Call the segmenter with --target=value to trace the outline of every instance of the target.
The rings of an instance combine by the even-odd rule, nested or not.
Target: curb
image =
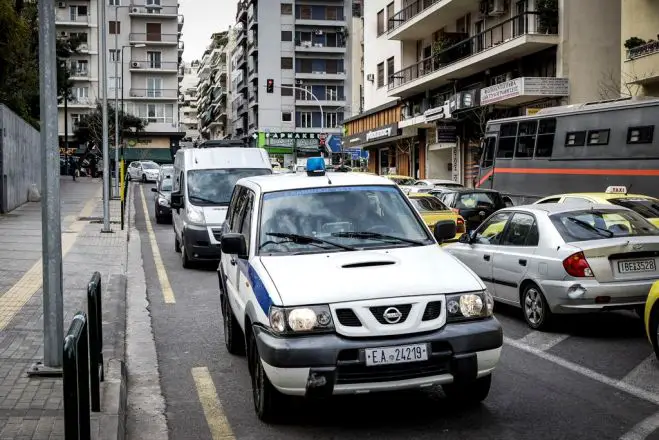
[[[99,432],[95,438],[102,440],[125,440],[126,432],[128,400],[127,385],[127,370],[125,361],[126,349],[126,312],[127,276],[125,274],[111,276],[106,286],[108,300],[104,307],[103,320],[105,326],[111,325],[109,330],[113,335],[114,344],[104,344],[103,351],[106,361],[105,379],[102,383],[102,393],[101,412],[99,416]],[[131,188],[127,191],[125,219],[130,218],[131,206]],[[130,229],[131,223],[127,221],[125,225],[127,240],[130,235]],[[124,269],[127,269],[128,255],[128,242],[124,259]]]

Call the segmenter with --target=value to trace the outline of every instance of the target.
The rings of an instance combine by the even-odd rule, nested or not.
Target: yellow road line
[[[140,186],[140,192],[146,227],[150,242],[155,265],[165,303],[170,304],[176,303],[174,295],[159,249],[154,231],[152,227],[147,204],[143,188],[143,186]]]
[[[13,286],[0,297],[0,331],[3,331],[31,298],[42,287],[43,279],[43,274],[42,259],[40,258]],[[62,234],[61,244],[62,248],[62,257],[63,259],[73,246],[79,233],[84,229],[85,222],[74,220],[67,232]],[[80,213],[79,217],[89,217],[98,199],[101,195],[102,187],[85,205]],[[73,220],[70,216],[63,219],[67,222]]]
[[[235,439],[231,428],[225,415],[214,384],[207,367],[197,367],[192,369],[192,374],[197,390],[198,395],[213,440],[231,440]]]

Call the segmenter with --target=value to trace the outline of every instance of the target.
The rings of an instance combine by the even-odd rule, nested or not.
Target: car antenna
[[[329,186],[330,185],[332,185],[332,182],[329,176],[329,175],[326,174]]]
[[[633,184],[630,184],[630,185],[626,187],[626,191],[625,196],[627,196],[628,195],[630,191],[633,186]]]

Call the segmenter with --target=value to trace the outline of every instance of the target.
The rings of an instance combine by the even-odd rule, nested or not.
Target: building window
[[[298,86],[295,90],[295,96],[296,100],[314,100],[311,96],[312,90],[312,86],[308,85],[307,86],[301,85],[303,86]]]
[[[281,15],[292,15],[293,11],[293,8],[291,3],[282,3],[280,7],[281,7]]]
[[[379,63],[377,66],[377,87],[379,88],[384,86],[384,80],[385,76],[384,67],[384,63]]]
[[[152,69],[158,69],[162,68],[162,53],[158,51],[148,51],[147,54],[148,67]]]
[[[338,127],[339,122],[338,113],[326,113],[325,116],[325,128],[334,128]]]
[[[80,114],[71,114],[71,121],[74,129],[78,126],[82,118],[82,115]]]
[[[121,22],[117,21],[110,21],[109,24],[109,33],[112,34],[120,34],[121,32]]]
[[[338,86],[326,86],[325,91],[325,99],[329,101],[335,101],[340,100],[339,96],[338,95]]]
[[[588,132],[588,145],[607,145],[609,142],[609,137],[610,129],[603,129],[601,130],[592,130]]]
[[[126,103],[126,112],[142,119],[146,120],[150,123],[174,123],[174,108],[173,104],[155,104],[133,103]]]
[[[292,41],[292,31],[281,31],[281,41]]]
[[[299,127],[302,128],[311,128],[312,126],[312,112],[300,112],[300,122]]]
[[[291,122],[292,120],[292,113],[290,112],[282,112],[282,122]]]
[[[72,32],[71,34],[70,32],[70,39],[77,39],[81,41],[79,42],[86,44],[88,41],[88,34],[83,32],[79,33]]]
[[[281,69],[293,69],[293,58],[291,57],[281,57]]]
[[[653,137],[654,126],[642,126],[640,127],[631,127],[628,129],[627,140],[627,144],[647,144],[652,143]]]
[[[377,13],[377,36],[379,36],[383,34],[385,29],[384,20],[384,10],[385,9],[381,10]]]
[[[282,84],[281,87],[281,96],[289,96],[289,97],[294,95],[294,89],[293,89],[291,84]]]
[[[119,50],[110,49],[109,51],[110,53],[110,62],[119,62],[120,60],[120,55],[121,51]]]
[[[394,17],[395,13],[394,7],[394,3],[393,1],[387,5],[387,21],[388,19],[387,26],[387,30],[391,30],[393,28],[394,22],[392,19]]]
[[[388,84],[390,84],[393,82],[394,68],[394,57],[390,57],[387,61],[387,73]]]
[[[109,5],[112,6],[121,6],[121,0],[109,0]]]

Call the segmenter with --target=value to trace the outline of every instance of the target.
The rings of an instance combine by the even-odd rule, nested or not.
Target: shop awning
[[[123,152],[124,154],[124,160],[128,161],[145,160],[150,160],[159,163],[173,163],[173,159],[171,149],[167,148],[124,148]],[[114,159],[115,155],[114,148],[110,148],[110,158]]]

